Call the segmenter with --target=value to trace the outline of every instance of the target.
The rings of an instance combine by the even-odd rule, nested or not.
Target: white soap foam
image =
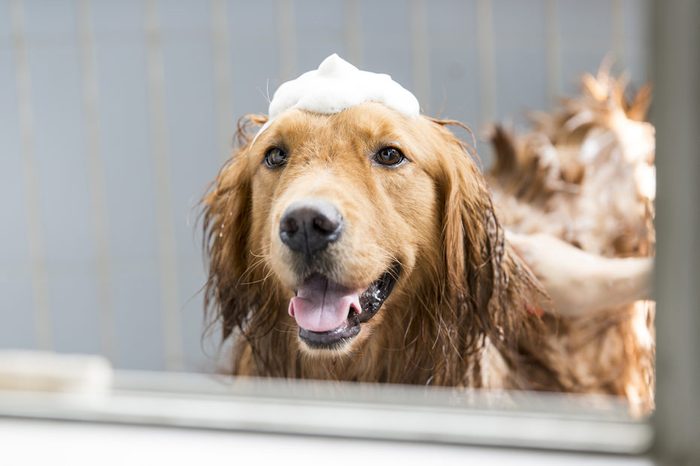
[[[365,102],[378,102],[400,113],[411,117],[418,116],[420,111],[419,102],[413,94],[391,79],[389,75],[360,70],[333,53],[319,65],[318,69],[307,72],[295,79],[285,82],[277,89],[269,106],[269,120],[260,130],[256,137],[266,129],[277,116],[290,109],[299,109],[322,114],[333,114]]]

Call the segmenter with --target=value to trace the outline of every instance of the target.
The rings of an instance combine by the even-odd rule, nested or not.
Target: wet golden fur
[[[243,375],[478,387],[578,390],[546,335],[546,327],[536,314],[544,295],[533,276],[506,243],[484,179],[466,146],[445,127],[448,122],[423,117],[407,118],[379,104],[367,103],[333,115],[319,115],[297,110],[283,114],[252,143],[244,127],[241,132],[242,146],[222,169],[204,202],[205,249],[209,258],[209,277],[206,289],[207,308],[221,321],[224,338],[235,337],[233,373]],[[368,286],[395,261],[403,267],[395,289],[376,316],[362,325],[362,331],[344,351],[323,355],[307,350],[299,340],[295,321],[286,310],[299,278],[277,235],[280,215],[289,203],[306,195],[331,199],[341,211],[349,228],[329,252],[324,274],[352,288]],[[387,144],[400,148],[411,162],[394,169],[374,165],[369,157]],[[270,146],[283,146],[290,154],[288,165],[272,171],[262,164],[264,154]],[[254,128],[265,121],[263,116],[247,119]]]

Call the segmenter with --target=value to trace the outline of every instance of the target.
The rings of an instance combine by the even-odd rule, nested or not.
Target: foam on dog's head
[[[307,72],[295,79],[285,82],[277,89],[269,106],[269,121],[259,130],[258,135],[264,131],[278,115],[290,109],[299,109],[322,114],[333,114],[365,102],[378,102],[406,116],[418,116],[420,110],[418,101],[414,95],[392,79],[389,75],[360,70],[333,53],[319,65],[318,69]]]

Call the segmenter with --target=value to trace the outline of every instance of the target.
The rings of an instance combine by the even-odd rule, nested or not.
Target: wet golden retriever
[[[551,347],[541,315],[545,296],[530,272],[505,241],[484,179],[467,147],[445,127],[453,122],[423,117],[406,117],[378,103],[365,103],[336,114],[325,115],[296,110],[285,112],[254,140],[242,130],[243,145],[221,171],[204,202],[205,243],[210,265],[206,294],[207,306],[222,320],[224,337],[235,336],[233,373],[242,375],[498,388],[577,390],[559,354]],[[247,122],[262,125],[265,117],[253,117]]]

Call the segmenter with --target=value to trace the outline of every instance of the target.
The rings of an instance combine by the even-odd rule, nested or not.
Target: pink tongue
[[[298,289],[297,295],[290,300],[288,313],[293,316],[300,327],[315,332],[324,332],[336,329],[344,325],[348,317],[351,307],[354,307],[357,312],[361,310],[358,291],[343,287],[320,276],[314,276]]]

